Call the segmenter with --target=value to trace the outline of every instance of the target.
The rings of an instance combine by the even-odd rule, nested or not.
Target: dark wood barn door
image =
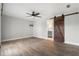
[[[54,41],[59,42],[64,42],[64,15],[58,17],[54,17]]]

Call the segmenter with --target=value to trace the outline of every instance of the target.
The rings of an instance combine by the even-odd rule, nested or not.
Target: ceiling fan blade
[[[26,13],[26,14],[31,15],[30,13]]]
[[[39,15],[41,13],[36,13],[36,15]]]

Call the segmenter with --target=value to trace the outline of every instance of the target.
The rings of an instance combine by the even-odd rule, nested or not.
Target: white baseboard
[[[64,43],[75,45],[79,46],[79,44],[77,43],[70,42],[66,42]]]
[[[47,39],[48,38],[42,37],[33,36],[35,37],[43,39]]]
[[[14,40],[17,40],[23,38],[30,38],[28,37],[18,37],[18,38],[6,39],[0,41],[2,42]]]
[[[36,37],[39,38],[48,40],[52,40],[53,42],[53,38],[49,38],[41,37]]]
[[[4,39],[4,40],[1,40],[1,42],[5,42],[5,41],[17,40],[22,38],[30,38],[30,37],[18,37],[18,38],[12,38],[12,39]],[[41,39],[52,40],[53,41],[53,39],[52,38],[45,38],[45,37],[36,37],[36,38],[41,38]],[[34,36],[35,37],[35,36]]]

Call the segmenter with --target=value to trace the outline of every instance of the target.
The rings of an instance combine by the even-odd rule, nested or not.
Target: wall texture
[[[65,43],[74,44],[79,45],[79,14],[75,15],[65,17]]]
[[[51,29],[48,29],[48,24],[47,23],[48,20],[46,19],[46,20],[39,20],[37,19],[37,21],[34,22],[34,27],[33,27],[33,35],[34,37],[44,38],[44,39],[47,39],[48,38],[48,30],[51,30],[52,31],[52,38],[54,35],[53,35],[53,28],[52,28],[52,30]],[[52,20],[53,21],[53,20]],[[52,25],[53,25],[53,24]],[[53,26],[52,27],[53,27]]]
[[[30,31],[32,31],[29,25],[31,22],[25,20],[12,17],[6,16],[2,16],[2,22],[1,20],[2,24],[2,32],[1,36],[2,36],[1,40],[10,39],[16,38],[27,37],[31,37],[32,36],[32,32]]]
[[[36,37],[43,38],[47,38],[47,26],[46,21],[43,20],[43,21],[36,19],[38,20],[34,22],[33,32],[33,36]]]

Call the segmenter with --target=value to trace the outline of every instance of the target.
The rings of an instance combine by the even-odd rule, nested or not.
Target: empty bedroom
[[[0,3],[0,15],[1,21],[0,19],[1,24],[1,28],[0,32],[1,38],[0,36],[1,40],[0,55],[3,56],[79,56],[79,3]]]

